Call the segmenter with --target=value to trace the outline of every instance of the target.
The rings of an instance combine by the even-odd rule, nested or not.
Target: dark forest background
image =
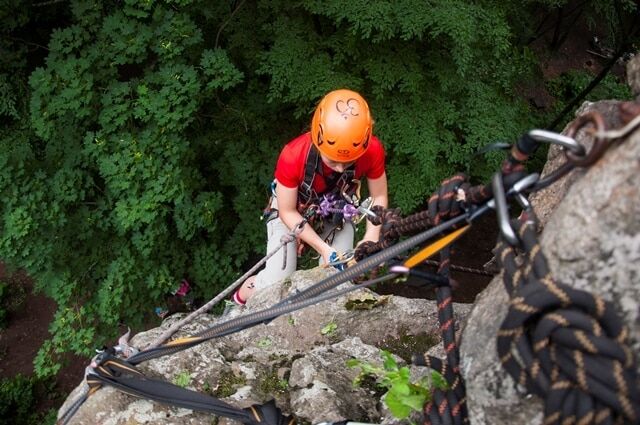
[[[569,119],[572,105],[560,113],[597,75],[580,68],[547,79],[540,64],[578,30],[588,36],[597,73],[619,63],[636,50],[638,14],[635,1],[432,0],[360,1],[328,0],[274,1],[35,1],[1,0],[0,15],[0,258],[10,270],[24,270],[34,280],[35,290],[54,300],[57,308],[45,342],[34,362],[39,377],[55,376],[64,352],[86,356],[119,332],[123,323],[138,329],[153,318],[153,309],[186,277],[198,298],[209,299],[227,286],[263,254],[265,237],[260,217],[278,151],[289,140],[308,128],[315,103],[329,90],[346,86],[362,93],[369,102],[376,122],[375,131],[387,149],[391,204],[406,213],[420,209],[441,180],[457,171],[466,171],[475,182],[485,180],[503,157],[501,152],[476,153],[491,142],[511,142],[529,128],[554,126],[558,130]],[[589,95],[589,99],[630,97],[617,75],[609,73]],[[12,289],[0,281],[0,300]]]

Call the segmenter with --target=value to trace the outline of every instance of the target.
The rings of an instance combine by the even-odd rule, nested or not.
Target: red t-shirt
[[[304,182],[305,167],[305,163],[311,142],[311,136],[309,132],[298,137],[287,143],[281,152],[276,165],[275,172],[275,177],[281,185],[291,188],[295,188],[300,186]],[[371,179],[379,178],[385,171],[385,153],[382,144],[378,138],[372,135],[370,140],[369,147],[361,157],[356,160],[355,165],[355,178],[360,179],[364,177]],[[321,175],[316,175],[313,181],[313,188],[317,194],[322,194],[326,188],[325,182]],[[323,168],[323,175],[326,176],[336,172],[332,170],[321,161]]]

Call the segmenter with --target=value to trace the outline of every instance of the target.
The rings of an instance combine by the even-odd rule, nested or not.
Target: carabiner
[[[113,347],[115,354],[120,355],[125,358],[131,357],[139,352],[137,348],[130,345],[129,346],[129,342],[131,331],[128,327],[128,331],[118,339],[118,344]]]
[[[377,215],[370,209],[372,204],[373,204],[373,200],[371,197],[367,197],[361,204],[357,209],[363,215],[367,215],[371,217],[377,217]]]
[[[344,269],[344,266],[350,262],[354,257],[355,253],[355,249],[350,249],[340,254],[336,253],[338,252],[333,252],[331,256],[331,260],[327,264],[327,266],[332,266],[337,268],[340,270]]]
[[[542,142],[560,145],[564,148],[579,156],[585,156],[585,150],[583,146],[578,143],[574,138],[550,131],[538,129],[534,129],[528,133],[531,138],[538,142]]]
[[[512,227],[509,221],[508,209],[501,172],[494,173],[492,180],[492,187],[495,203],[495,208],[497,215],[499,225],[500,233],[509,244],[513,246],[519,245],[519,240]]]

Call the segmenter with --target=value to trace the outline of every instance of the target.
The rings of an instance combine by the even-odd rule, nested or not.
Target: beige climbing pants
[[[255,288],[261,290],[290,276],[297,269],[297,242],[290,242],[280,249],[277,253],[267,260],[265,268],[258,273],[255,282]],[[355,231],[353,223],[349,222],[345,223],[342,229],[333,232],[335,226],[325,220],[323,231],[320,235],[323,239],[328,241],[338,254],[344,252],[353,248],[354,244]],[[266,225],[267,229],[267,253],[271,252],[281,244],[281,238],[291,230],[277,217],[267,221]],[[274,195],[271,204],[271,208],[277,209],[277,201]],[[286,265],[283,270],[283,257],[286,251]],[[323,264],[323,260],[320,256],[319,265]]]

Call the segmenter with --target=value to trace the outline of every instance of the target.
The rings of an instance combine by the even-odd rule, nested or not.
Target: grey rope
[[[305,220],[298,224],[288,233],[281,238],[279,246],[275,248],[259,261],[250,269],[228,287],[207,303],[181,320],[177,322],[168,329],[159,337],[146,347],[145,350],[155,348],[162,344],[180,328],[193,320],[198,316],[208,311],[220,301],[228,295],[241,284],[250,276],[255,272],[270,258],[278,252],[281,248],[285,247],[285,258],[283,266],[286,266],[286,245],[291,242],[296,240],[296,237],[302,230],[307,221]]]

